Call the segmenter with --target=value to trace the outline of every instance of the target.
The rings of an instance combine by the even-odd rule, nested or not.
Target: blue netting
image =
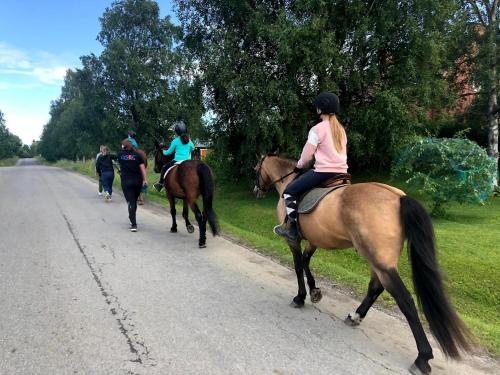
[[[487,156],[486,151],[475,143],[463,138],[424,138],[409,145],[402,151],[393,169],[393,174],[397,177],[403,177],[410,183],[418,183],[427,192],[438,201],[445,202],[453,199],[461,203],[470,202],[482,203],[488,198],[497,182],[497,165],[494,159]]]

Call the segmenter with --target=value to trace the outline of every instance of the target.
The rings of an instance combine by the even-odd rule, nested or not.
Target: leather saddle
[[[346,187],[351,184],[351,175],[347,173],[345,174],[341,174],[333,178],[329,179],[325,181],[318,187],[314,188],[307,192],[299,199],[297,212],[300,214],[308,213],[312,212],[323,198],[331,192],[340,188]]]
[[[348,173],[344,173],[346,174],[340,174],[335,177],[329,179],[320,184],[319,187],[326,188],[333,187],[342,184],[346,185],[351,184],[351,182],[352,176]]]

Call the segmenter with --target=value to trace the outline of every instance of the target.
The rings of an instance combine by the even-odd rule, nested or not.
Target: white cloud
[[[45,68],[37,68],[33,69],[32,73],[40,82],[48,84],[60,84],[63,82],[66,72],[68,68],[61,66],[55,66],[57,67]]]
[[[26,54],[20,50],[14,48],[6,44],[7,43],[0,42],[0,66],[9,69],[28,69],[32,66],[30,60]]]
[[[69,68],[69,64],[65,64],[56,56],[50,53],[43,51],[33,52],[29,54],[26,52],[8,45],[4,42],[0,42],[0,73],[3,79],[15,80],[15,76],[20,76],[18,75],[33,77],[34,82],[44,85],[62,85],[66,72]]]
[[[10,132],[20,137],[24,144],[31,144],[33,139],[37,140],[40,138],[44,125],[48,122],[49,118],[49,114],[34,114],[26,115],[15,113],[5,113],[6,125]]]
[[[43,51],[24,50],[0,41],[0,109],[4,114],[7,126],[12,133],[20,137],[24,143],[31,144],[32,140],[40,138],[44,125],[49,121],[50,102],[60,94],[60,88],[63,84],[67,69],[74,64],[68,56],[58,55]]]

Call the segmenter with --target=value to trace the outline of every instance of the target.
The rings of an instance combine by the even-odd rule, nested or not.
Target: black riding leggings
[[[142,186],[142,179],[138,179],[134,178],[132,179],[128,178],[128,179],[122,177],[122,181],[121,184],[124,195],[128,205],[129,220],[132,225],[136,225],[136,220],[137,200],[141,192]]]
[[[285,189],[283,193],[297,198],[302,194],[311,189],[319,185],[323,182],[340,174],[341,173],[329,172],[317,172],[311,169],[305,173],[300,176],[289,184]]]
[[[160,173],[160,183],[163,183],[164,179],[164,176],[167,170],[174,165],[177,161],[173,160],[164,165]]]

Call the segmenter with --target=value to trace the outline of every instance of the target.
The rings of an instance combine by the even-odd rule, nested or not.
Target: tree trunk
[[[494,0],[489,13],[489,24],[490,28],[488,48],[490,56],[489,79],[490,86],[487,121],[488,123],[488,154],[495,159],[497,166],[497,172],[498,170],[499,151],[498,146],[498,108],[497,97],[498,93],[497,74],[497,52],[496,50],[497,46],[496,39],[498,27],[497,12],[498,4],[498,0]]]

